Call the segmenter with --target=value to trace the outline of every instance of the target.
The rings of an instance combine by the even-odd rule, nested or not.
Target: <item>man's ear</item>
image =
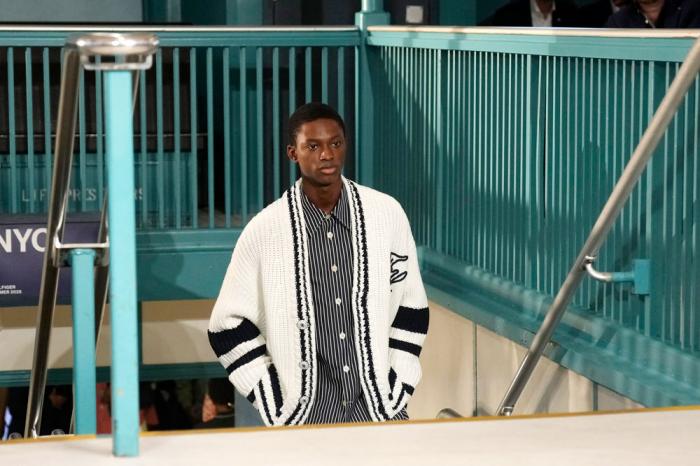
[[[287,145],[287,153],[288,157],[292,162],[297,163],[296,149],[295,146],[289,145]]]

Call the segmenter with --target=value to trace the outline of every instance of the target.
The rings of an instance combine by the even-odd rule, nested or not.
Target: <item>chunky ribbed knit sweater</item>
[[[255,405],[267,425],[303,424],[316,400],[316,351],[314,311],[309,278],[309,251],[301,199],[301,186],[298,182],[278,199],[253,218],[239,237],[210,320],[209,331],[210,343],[234,386]],[[353,268],[352,303],[355,349],[360,366],[362,390],[373,420],[380,421],[391,419],[404,408],[421,376],[419,357],[428,326],[427,300],[420,276],[415,245],[407,218],[399,203],[391,197],[343,178],[348,195],[352,226]]]

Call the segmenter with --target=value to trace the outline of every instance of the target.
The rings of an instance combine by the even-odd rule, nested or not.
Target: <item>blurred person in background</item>
[[[235,427],[235,415],[234,410],[235,394],[235,390],[229,381],[223,377],[218,379],[211,379],[208,384],[208,390],[205,396],[202,411],[202,421],[193,428],[201,429]]]
[[[499,9],[481,24],[485,26],[537,27],[573,27],[578,25],[577,8],[574,4],[566,0],[514,0]]]
[[[606,27],[613,28],[700,28],[700,0],[633,0],[630,5],[626,6],[610,17]]]
[[[589,4],[580,7],[579,12],[579,24],[581,27],[596,28],[603,28],[606,24],[611,16],[619,11],[630,3],[630,0],[597,0]]]

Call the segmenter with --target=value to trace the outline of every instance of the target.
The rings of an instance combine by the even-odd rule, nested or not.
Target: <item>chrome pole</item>
[[[587,256],[595,257],[654,152],[687,92],[700,70],[700,38],[693,45],[639,143],[598,218],[562,286],[551,305],[516,374],[497,411],[498,415],[511,415],[520,396],[528,382],[546,346],[584,276],[586,272]]]

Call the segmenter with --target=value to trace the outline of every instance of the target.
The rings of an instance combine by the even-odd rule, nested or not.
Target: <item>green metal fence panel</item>
[[[354,108],[354,64],[340,58],[348,48],[353,51],[360,41],[360,31],[353,27],[337,28],[261,29],[232,28],[168,29],[158,32],[161,44],[152,69],[139,73],[138,97],[135,103],[136,192],[137,226],[140,230],[206,229],[239,228],[297,179],[298,171],[285,157],[287,118],[300,103],[323,100],[350,114]],[[50,116],[56,114],[62,47],[67,37],[80,31],[76,28],[58,28],[54,31],[0,28],[0,55],[4,72],[0,74],[0,202],[0,214],[46,213],[55,128]],[[75,148],[76,155],[68,207],[75,212],[98,211],[102,203],[105,184],[102,84],[96,73],[88,72],[81,76],[80,100]],[[355,164],[352,143],[348,166]],[[355,129],[352,117],[347,125],[349,134]],[[340,79],[337,90],[328,85]]]
[[[660,38],[650,39],[528,37],[508,52],[496,35],[470,35],[471,41],[452,33],[369,31],[375,114],[381,114],[374,138],[376,187],[399,198],[409,216],[417,243],[470,264],[501,278],[553,296],[557,292],[593,224],[690,46],[691,39]],[[700,120],[700,84],[695,83],[600,253],[596,268],[612,271],[631,271],[633,259],[650,258],[653,272],[651,296],[633,294],[631,287],[585,280],[573,304],[686,351],[700,351],[700,299],[698,295],[700,204],[698,197]],[[639,59],[639,41],[647,44],[652,59]]]

